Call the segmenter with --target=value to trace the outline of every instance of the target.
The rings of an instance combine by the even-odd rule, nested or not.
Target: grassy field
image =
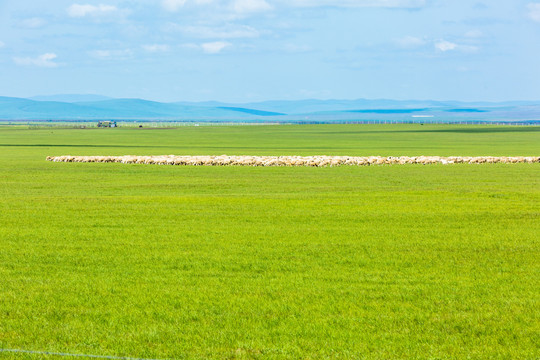
[[[0,128],[0,348],[163,359],[536,359],[540,358],[540,164],[427,165],[315,168],[195,167],[46,162],[46,155],[206,154],[251,155],[540,155],[540,127],[380,125],[319,125],[315,126],[262,126],[190,127],[171,129],[91,129],[69,130]],[[58,357],[0,352],[0,359],[37,359]]]

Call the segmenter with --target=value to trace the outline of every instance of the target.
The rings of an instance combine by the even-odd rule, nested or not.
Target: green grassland
[[[0,128],[0,348],[163,359],[534,359],[540,358],[540,164],[424,165],[316,168],[242,167],[194,167],[99,163],[54,163],[45,161],[46,155],[149,155],[153,154],[304,155],[540,155],[540,127],[378,125],[273,126],[187,127],[171,129],[34,129]],[[0,359],[37,359],[58,357],[0,352]]]

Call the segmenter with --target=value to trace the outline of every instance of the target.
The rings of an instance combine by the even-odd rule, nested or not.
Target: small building
[[[108,127],[112,128],[117,127],[117,125],[116,121],[99,121],[97,127]]]

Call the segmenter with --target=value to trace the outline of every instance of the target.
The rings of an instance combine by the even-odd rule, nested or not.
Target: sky
[[[158,101],[221,101],[242,103],[269,100],[328,99],[423,99],[477,101],[540,100],[540,2],[516,0],[174,0],[47,0],[0,0],[0,96],[24,97],[57,94],[96,94],[124,98],[141,98]]]

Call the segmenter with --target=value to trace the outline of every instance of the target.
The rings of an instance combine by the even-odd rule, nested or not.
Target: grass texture
[[[221,155],[398,155],[482,156],[538,155],[540,151],[540,127],[527,127],[384,125],[322,125],[314,126],[263,126],[189,127],[173,129],[127,129],[33,130],[0,128],[0,348],[165,359],[537,359],[540,355],[540,245],[540,164],[429,165],[316,168],[192,167],[99,163],[55,163],[44,161],[47,155]],[[0,353],[0,359],[47,359],[55,356]]]

